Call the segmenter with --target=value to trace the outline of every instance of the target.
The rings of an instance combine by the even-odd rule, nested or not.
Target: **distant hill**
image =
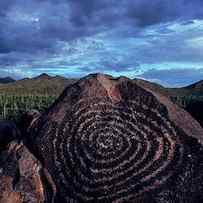
[[[199,97],[203,97],[203,80],[195,83],[188,86],[183,87],[179,88],[168,88],[158,84],[148,81],[140,79],[134,79],[134,80],[137,84],[150,89],[154,91],[159,92],[159,93],[169,97],[195,97],[195,96]]]
[[[16,81],[12,78],[10,77],[3,77],[5,78],[0,78],[0,84],[6,84],[11,83]]]
[[[71,84],[72,84],[77,81],[77,79],[71,78],[67,78],[60,76],[51,76],[47,74],[44,73],[34,78],[26,78],[16,81],[13,79],[9,77],[4,78],[0,78],[0,93],[2,94],[6,93],[7,94],[43,94],[58,95],[62,92],[64,88]],[[176,98],[176,97],[180,98],[187,97],[203,97],[203,80],[185,87],[179,88],[167,88],[161,85],[157,84],[156,83],[144,80],[135,78],[134,81],[139,85],[150,89],[154,91],[171,98]]]
[[[13,79],[9,77],[4,78],[0,78],[0,93],[2,94],[6,93],[7,94],[43,94],[58,95],[62,92],[65,87],[77,81],[77,79],[70,78],[66,78],[61,76],[51,76],[47,74],[44,73],[34,78],[26,78],[16,81]],[[176,97],[180,98],[187,97],[203,97],[203,80],[185,87],[179,88],[167,88],[161,85],[157,84],[156,83],[144,80],[135,78],[134,81],[139,85],[150,89],[171,98],[176,98]]]
[[[203,80],[199,81],[186,87],[186,88],[193,89],[198,89],[203,88]]]
[[[200,81],[195,83],[183,88],[183,89],[187,90],[188,93],[192,93],[194,95],[199,96],[203,96],[203,80]]]
[[[74,83],[77,79],[68,79],[64,77],[60,76],[50,76],[47,74],[42,74],[38,76],[33,78],[26,78],[7,84],[0,84],[0,93],[2,94],[27,95],[58,95],[62,92],[65,87],[69,85]]]

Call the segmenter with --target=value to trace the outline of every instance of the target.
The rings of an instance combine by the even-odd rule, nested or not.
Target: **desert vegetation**
[[[185,109],[192,104],[193,104],[197,102],[203,102],[203,96],[200,96],[191,95],[187,96],[170,96],[170,99],[176,104],[181,107]]]
[[[35,109],[41,111],[39,112],[44,112],[47,108],[49,106],[53,103],[56,98],[56,96],[52,95],[13,95],[1,94],[0,97],[0,117],[1,121],[2,119],[18,121],[19,117],[25,112],[30,111],[28,110]]]

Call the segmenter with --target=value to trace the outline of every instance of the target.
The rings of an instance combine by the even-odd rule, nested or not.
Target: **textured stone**
[[[18,143],[14,141],[9,144],[8,148],[0,152],[0,203],[41,203],[45,201],[44,196],[43,185],[40,174],[41,166],[39,162],[36,159],[22,143]]]
[[[115,79],[106,75],[96,74],[87,77],[68,87],[47,112],[34,122],[30,129],[30,133],[27,138],[28,147],[41,162],[45,169],[46,182],[45,186],[47,202],[97,202],[116,202],[165,203],[175,202],[182,203],[203,202],[203,179],[202,175],[203,165],[203,149],[202,145],[203,135],[203,129],[187,113],[171,103],[166,98],[138,85],[126,78]]]

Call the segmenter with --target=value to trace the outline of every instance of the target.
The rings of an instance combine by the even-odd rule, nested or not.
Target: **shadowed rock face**
[[[37,110],[33,109],[27,112],[22,115],[18,126],[20,130],[22,135],[25,135],[22,137],[26,137],[26,136],[29,131],[31,127],[37,120],[41,115],[41,113]]]
[[[53,198],[53,202],[132,202],[147,203],[151,202],[170,203],[178,202],[191,203],[203,201],[203,179],[202,175],[203,165],[203,149],[202,144],[203,130],[187,113],[179,109],[164,98],[138,86],[132,81],[126,78],[115,79],[106,75],[97,74],[88,76],[77,83],[67,88],[52,106],[31,128],[28,143],[31,150],[47,170],[47,174],[50,190],[46,190],[46,195]],[[197,126],[192,130],[187,125]],[[179,119],[181,114],[181,121]]]
[[[8,144],[12,141],[16,139],[20,139],[20,133],[18,129],[15,124],[11,121],[6,121],[6,120],[4,121],[0,121],[0,151],[6,148]]]

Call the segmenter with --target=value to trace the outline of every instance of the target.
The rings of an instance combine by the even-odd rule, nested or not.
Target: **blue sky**
[[[154,81],[167,86],[183,86],[199,80],[203,79],[203,1],[199,0],[154,0],[152,1],[146,0],[48,0],[1,0],[0,5],[0,73],[1,77],[10,76],[17,78],[32,77],[44,72],[53,75],[59,74],[69,77],[80,77],[93,72],[101,72],[117,76],[124,75],[132,78],[139,77]]]

